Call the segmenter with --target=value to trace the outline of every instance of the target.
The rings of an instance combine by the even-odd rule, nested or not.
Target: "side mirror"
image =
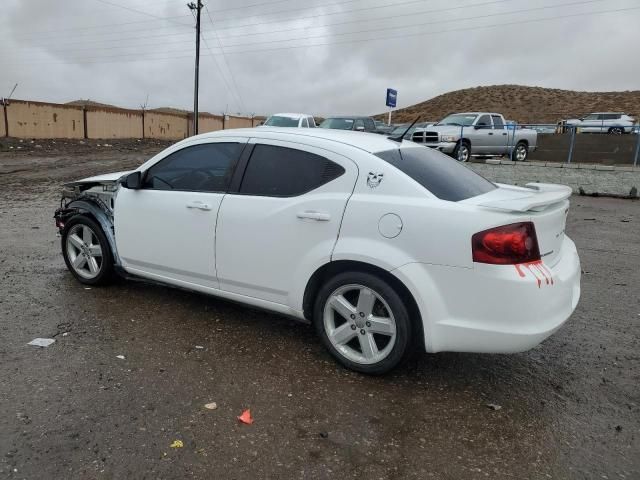
[[[141,172],[135,171],[126,176],[122,185],[126,188],[136,190],[142,188],[142,177]]]
[[[484,123],[479,123],[474,126],[474,129],[484,129],[489,128],[488,124]]]

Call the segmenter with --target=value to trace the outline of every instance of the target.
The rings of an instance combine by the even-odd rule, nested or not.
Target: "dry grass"
[[[640,91],[608,92],[585,92],[514,85],[496,85],[458,90],[435,97],[429,100],[394,112],[393,119],[397,123],[412,121],[419,115],[422,121],[436,121],[453,112],[476,111],[493,111],[501,113],[508,119],[524,123],[555,123],[561,119],[580,117],[590,112],[605,111],[624,112],[637,118],[640,113]],[[387,114],[380,114],[375,117],[384,120]]]

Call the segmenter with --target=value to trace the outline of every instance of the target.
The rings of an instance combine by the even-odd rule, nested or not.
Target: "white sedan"
[[[389,371],[415,350],[508,353],[531,349],[557,330],[572,315],[580,295],[580,265],[575,245],[564,233],[571,189],[560,185],[536,184],[520,187],[494,184],[443,154],[408,141],[400,142],[377,135],[324,129],[254,129],[224,130],[188,138],[156,155],[134,171],[93,177],[65,185],[62,207],[54,215],[62,236],[62,252],[69,270],[82,284],[105,284],[115,273],[154,280],[311,321],[329,352],[347,368],[377,375]]]

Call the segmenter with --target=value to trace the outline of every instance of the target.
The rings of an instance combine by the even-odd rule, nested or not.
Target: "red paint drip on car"
[[[525,267],[528,271],[534,277],[539,288],[541,288],[542,283],[544,279],[546,285],[552,284],[553,286],[554,282],[551,271],[543,264],[542,260],[537,260],[535,261],[522,263],[513,265],[515,268],[519,276],[523,278],[526,277],[525,272],[522,267]]]

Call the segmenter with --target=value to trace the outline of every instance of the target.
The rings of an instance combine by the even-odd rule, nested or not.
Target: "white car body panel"
[[[303,195],[292,197],[268,197],[237,194],[227,194],[223,202],[217,229],[218,274],[221,289],[232,292],[288,305],[302,311],[302,300],[290,297],[295,285],[303,278],[309,278],[316,269],[329,261],[337,238],[345,207],[358,177],[358,168],[354,162],[343,156],[328,150],[302,144],[254,137],[251,142],[286,147],[293,147],[322,156],[340,165],[345,169],[345,173],[335,180]],[[320,221],[311,217],[318,213]]]
[[[308,193],[294,197],[267,197],[225,193],[203,193],[118,189],[115,205],[115,237],[123,268],[129,273],[305,319],[303,304],[305,289],[313,273],[327,263],[346,260],[365,263],[382,269],[396,277],[412,293],[418,307],[424,331],[424,342],[426,351],[515,352],[534,347],[561,326],[573,312],[580,296],[580,264],[574,243],[564,234],[570,191],[567,187],[535,183],[527,187],[502,186],[487,193],[455,203],[438,199],[410,177],[373,153],[401,147],[398,143],[376,134],[324,129],[255,128],[215,132],[189,138],[156,155],[136,170],[143,172],[169,154],[189,145],[211,142],[234,141],[285,146],[315,153],[343,166],[345,174]],[[470,238],[476,233],[493,227],[528,221],[534,222],[543,260],[534,264],[492,265],[473,263]],[[75,182],[116,181],[123,172]],[[207,204],[210,210],[188,209],[186,204],[197,201]],[[407,140],[400,145],[404,149],[426,149]],[[319,214],[319,218],[298,218],[304,212]]]

